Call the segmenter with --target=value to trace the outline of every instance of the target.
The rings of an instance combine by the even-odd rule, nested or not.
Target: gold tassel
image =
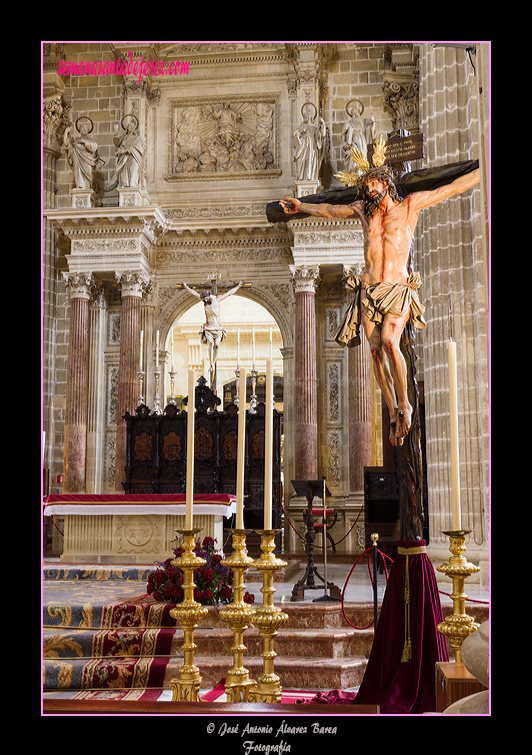
[[[405,641],[401,659],[401,663],[407,662],[412,659],[412,649],[410,633],[410,600],[409,577],[409,555],[406,555],[405,568],[405,585],[404,590],[405,612]]]

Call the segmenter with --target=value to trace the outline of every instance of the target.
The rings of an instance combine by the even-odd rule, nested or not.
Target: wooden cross
[[[218,285],[221,280],[221,273],[213,273],[207,275],[208,281],[207,283],[195,284],[194,283],[188,284],[190,288],[198,290],[211,289],[211,293],[215,296],[218,294]],[[223,287],[225,290],[236,286],[239,282],[224,282]],[[245,282],[242,287],[251,287],[253,283]],[[182,289],[185,287],[180,283],[176,284],[176,288]]]

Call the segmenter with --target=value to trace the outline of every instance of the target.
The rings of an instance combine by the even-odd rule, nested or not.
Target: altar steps
[[[83,690],[168,689],[183,662],[183,632],[169,615],[168,607],[140,600],[121,598],[119,592],[113,608],[97,606],[93,592],[99,589],[94,580],[75,580],[69,606],[62,592],[57,606],[43,605],[43,624],[54,624],[54,616],[59,616],[57,625],[43,627],[43,690]],[[284,689],[346,689],[360,684],[371,648],[373,629],[354,629],[345,622],[340,603],[291,603],[281,605],[290,618],[275,637],[275,666]],[[195,660],[202,677],[202,689],[214,687],[233,665],[232,651],[233,632],[220,618],[217,609],[211,608],[195,633]],[[246,648],[244,663],[253,679],[261,675],[263,642],[257,630],[250,626],[243,635]],[[346,604],[345,613],[355,626],[366,626],[372,620],[372,606],[364,604]],[[141,595],[145,583],[132,580],[130,595]],[[102,579],[105,597],[112,586]],[[58,584],[66,585],[61,576]]]
[[[179,629],[165,628],[144,630],[115,628],[110,630],[77,630],[47,629],[43,634],[45,675],[45,689],[53,689],[63,686],[86,689],[88,681],[94,689],[124,686],[161,686],[167,689],[183,662],[183,632]],[[332,689],[346,689],[360,684],[371,644],[371,637],[366,633],[351,629],[311,629],[298,628],[291,630],[280,630],[275,640],[276,661],[275,666],[285,688]],[[231,650],[233,635],[229,628],[197,628],[195,635],[196,650],[195,661],[200,670],[203,688],[214,687],[233,665]],[[244,663],[254,679],[262,672],[262,640],[257,630],[251,627],[243,636],[247,650]]]

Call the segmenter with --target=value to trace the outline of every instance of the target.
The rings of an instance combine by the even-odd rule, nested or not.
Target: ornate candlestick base
[[[449,643],[455,651],[456,662],[461,663],[461,645],[468,635],[477,630],[481,626],[465,613],[465,601],[467,596],[464,592],[464,580],[469,576],[480,571],[480,567],[468,562],[464,556],[466,549],[465,544],[465,537],[470,531],[464,530],[442,532],[450,538],[449,550],[452,555],[448,563],[436,567],[438,571],[444,573],[452,579],[453,585],[453,591],[451,597],[453,601],[453,614],[446,617],[442,623],[438,624],[437,629],[448,638]]]
[[[253,564],[253,559],[247,555],[246,544],[246,536],[251,530],[239,529],[231,529],[233,551],[230,557],[224,559],[221,563],[234,571],[234,580],[233,587],[234,593],[232,602],[220,610],[219,614],[222,619],[230,625],[234,635],[234,641],[231,649],[233,653],[233,666],[227,673],[225,687],[228,702],[244,702],[248,700],[248,691],[256,682],[249,677],[249,672],[243,665],[243,659],[246,648],[243,642],[243,635],[249,624],[250,617],[254,610],[250,604],[244,602],[243,598],[245,586],[243,575],[245,570]]]
[[[251,617],[251,622],[259,631],[264,643],[264,649],[261,655],[263,659],[263,673],[258,679],[256,685],[249,690],[248,697],[249,702],[265,702],[269,703],[280,702],[282,689],[279,676],[274,672],[274,660],[276,654],[273,648],[274,643],[273,639],[277,633],[280,626],[288,620],[288,615],[273,604],[274,582],[274,574],[287,563],[277,558],[273,552],[275,548],[275,535],[282,530],[263,530],[257,531],[261,538],[261,548],[263,552],[260,558],[254,561],[253,566],[261,572],[263,579],[263,586],[260,590],[263,594],[263,605],[254,611]]]
[[[191,530],[176,530],[177,533],[183,536],[183,543],[184,553],[170,563],[184,571],[184,598],[183,602],[170,611],[170,615],[177,620],[184,631],[184,663],[178,671],[178,679],[171,679],[170,686],[172,693],[172,701],[187,701],[196,702],[201,700],[199,695],[201,682],[201,678],[198,667],[194,663],[194,652],[197,647],[194,642],[194,631],[197,627],[198,621],[208,613],[208,609],[194,600],[194,591],[193,572],[206,563],[205,559],[200,558],[193,552],[195,543],[195,535],[202,530],[194,529]]]

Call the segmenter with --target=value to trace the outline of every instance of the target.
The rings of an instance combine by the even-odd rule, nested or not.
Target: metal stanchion
[[[376,630],[378,610],[377,583],[377,542],[379,537],[377,533],[372,533],[371,538],[373,545],[373,585],[374,607],[374,631]]]

